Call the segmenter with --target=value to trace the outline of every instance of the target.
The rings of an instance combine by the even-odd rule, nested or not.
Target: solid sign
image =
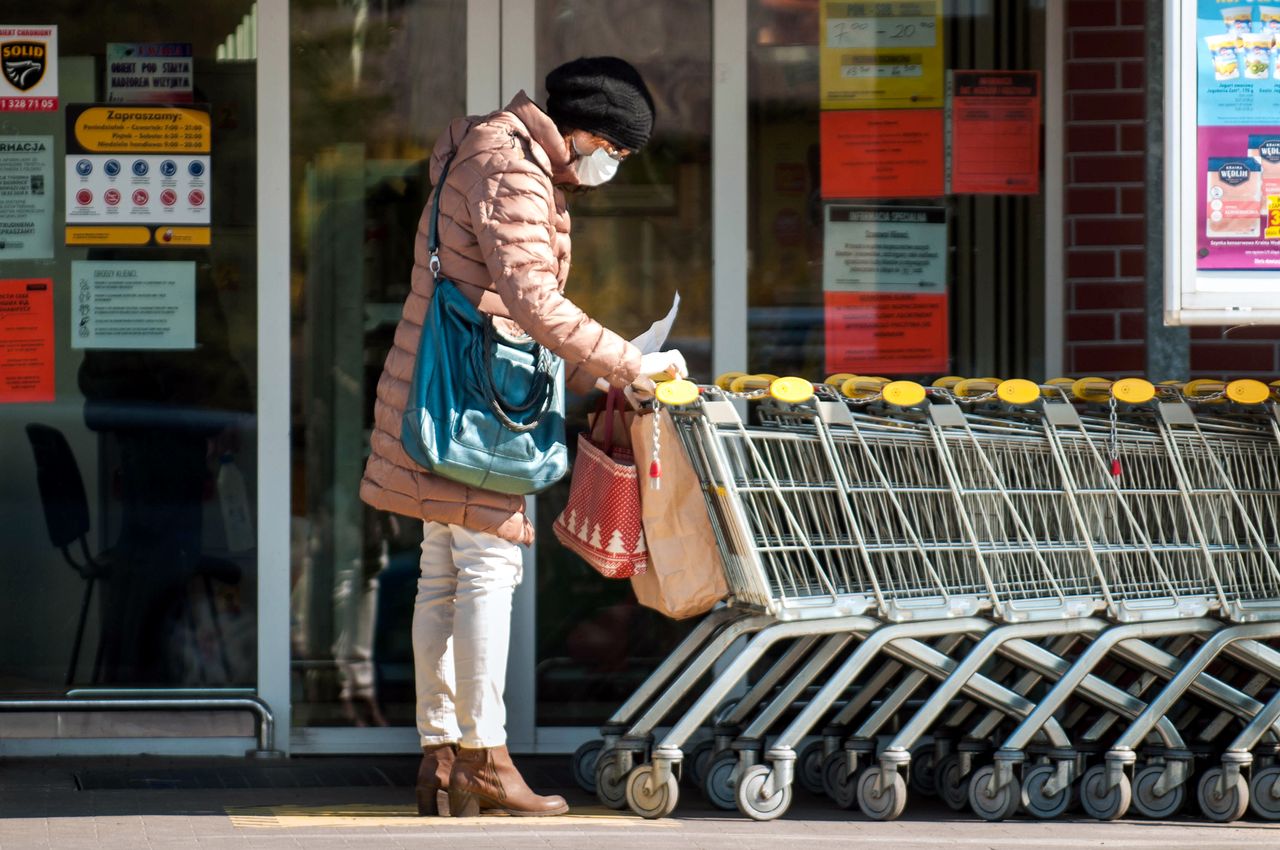
[[[822,113],[820,120],[821,155],[821,195],[825,198],[885,198],[936,197],[944,194],[944,118],[942,109],[927,110],[860,110]]]
[[[50,259],[54,258],[53,235],[53,154],[54,140],[52,136],[0,136],[0,260],[21,259]]]
[[[949,194],[1034,194],[1039,193],[1041,97],[1039,71],[952,71],[949,78],[951,94],[948,108]]]
[[[56,26],[0,26],[0,112],[49,112],[58,110],[58,55]]]
[[[187,350],[195,348],[195,263],[187,262],[79,261],[72,263],[72,347],[79,349],[157,350]]]
[[[107,101],[112,102],[143,103],[177,103],[190,102],[193,98],[193,57],[191,43],[108,43],[107,48]]]
[[[52,281],[48,279],[29,280],[0,280],[0,403],[52,402],[55,398],[54,341]]]
[[[869,109],[941,107],[943,103],[943,29],[940,0],[891,0],[887,2],[819,2],[821,109]]]

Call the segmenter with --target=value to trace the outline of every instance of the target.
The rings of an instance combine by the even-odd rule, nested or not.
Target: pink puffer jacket
[[[570,388],[584,392],[601,376],[619,388],[630,384],[639,375],[640,353],[634,346],[592,319],[562,294],[570,263],[570,222],[560,185],[575,183],[563,138],[549,117],[522,92],[503,110],[487,116],[457,119],[435,145],[431,163],[431,180],[437,184],[446,158],[458,148],[441,192],[439,232],[442,275],[453,281],[484,312],[512,323],[564,359]],[[428,267],[427,237],[432,205],[428,202],[418,226],[411,289],[378,385],[370,455],[360,489],[361,498],[374,508],[492,533],[523,545],[533,542],[533,529],[525,515],[523,498],[472,488],[428,473],[405,455],[400,442],[401,422],[425,316],[435,286]]]

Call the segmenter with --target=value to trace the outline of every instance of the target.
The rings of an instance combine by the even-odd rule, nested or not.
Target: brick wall
[[[1073,376],[1143,374],[1145,370],[1145,93],[1144,89],[1145,3],[1141,0],[1066,0],[1065,156],[1066,370]],[[1280,327],[1191,328],[1191,377],[1224,376],[1275,378],[1280,370]]]

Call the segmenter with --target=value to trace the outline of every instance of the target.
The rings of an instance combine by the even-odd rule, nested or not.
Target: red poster
[[[0,280],[0,403],[53,402],[55,395],[52,280],[47,279],[28,280]]]
[[[1039,193],[1041,101],[1040,75],[1038,71],[1003,72],[999,71],[954,71],[951,78],[950,121],[951,170],[949,192],[959,194],[1034,194]]]
[[[827,292],[825,296],[826,368],[829,373],[847,372],[875,376],[948,372],[949,363],[948,320],[948,296],[943,294]]]
[[[940,197],[944,191],[944,117],[941,109],[827,111],[821,114],[821,194],[825,199]]]

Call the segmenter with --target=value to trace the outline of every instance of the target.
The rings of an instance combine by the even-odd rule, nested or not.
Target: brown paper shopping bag
[[[728,594],[722,561],[716,542],[701,484],[676,433],[669,412],[659,412],[661,485],[656,491],[649,486],[648,473],[653,455],[653,421],[651,416],[637,416],[632,424],[631,435],[640,477],[642,516],[649,556],[649,570],[631,578],[633,589],[640,603],[677,620],[703,614]]]

